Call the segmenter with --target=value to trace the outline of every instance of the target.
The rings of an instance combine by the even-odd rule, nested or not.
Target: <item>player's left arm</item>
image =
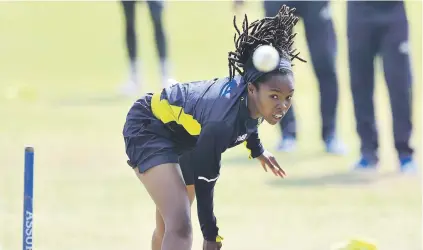
[[[246,141],[246,146],[250,151],[250,158],[255,158],[259,160],[262,166],[267,173],[267,167],[269,167],[276,176],[279,176],[283,178],[286,174],[284,170],[279,166],[279,164],[274,156],[269,152],[265,150],[259,138],[258,132],[257,128],[256,131],[250,135],[248,139]]]

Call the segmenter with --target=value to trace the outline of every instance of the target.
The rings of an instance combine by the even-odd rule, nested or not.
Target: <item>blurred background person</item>
[[[142,81],[142,73],[141,75],[142,61],[138,58],[137,47],[137,43],[135,21],[135,14],[136,10],[135,8],[138,1],[121,1],[125,18],[125,32],[126,46],[129,63],[129,76],[127,81],[121,88],[121,93],[129,96],[138,94]],[[159,55],[161,74],[161,82],[164,87],[166,85],[169,74],[169,63],[167,57],[167,44],[166,35],[164,31],[162,18],[163,14],[164,1],[160,0],[149,0],[147,2],[153,23],[156,46]]]
[[[354,165],[358,169],[376,168],[378,161],[378,133],[376,125],[373,101],[374,89],[374,59],[379,54],[383,62],[383,70],[389,93],[393,123],[393,130],[395,145],[398,154],[400,171],[415,171],[415,165],[413,159],[413,151],[409,142],[412,130],[411,114],[412,88],[412,81],[408,39],[409,39],[407,15],[402,1],[349,1],[347,7],[347,26],[349,53],[350,81],[354,104],[355,115],[357,126],[357,131],[361,141],[361,159]]]
[[[345,146],[339,139],[336,134],[336,114],[338,102],[338,85],[335,64],[337,51],[337,41],[333,25],[329,1],[266,1],[264,3],[265,14],[267,17],[274,16],[283,4],[296,8],[295,15],[299,16],[303,20],[307,42],[315,74],[316,74],[320,89],[320,107],[322,123],[321,135],[328,153],[341,154],[345,153]],[[288,152],[293,151],[296,146],[297,131],[296,120],[293,105],[280,123],[282,138],[278,146],[278,150]]]

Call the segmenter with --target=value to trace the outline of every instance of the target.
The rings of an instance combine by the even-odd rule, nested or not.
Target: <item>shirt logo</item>
[[[237,86],[237,84],[235,80],[230,80],[232,81],[227,82],[222,88],[219,94],[219,96],[225,96],[230,93],[233,88]]]
[[[245,135],[238,136],[235,142],[236,143],[244,141],[247,137],[247,134],[243,134]]]

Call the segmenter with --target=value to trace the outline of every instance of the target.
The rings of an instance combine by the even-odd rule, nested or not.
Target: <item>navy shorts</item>
[[[127,116],[123,131],[126,151],[129,160],[126,162],[133,168],[138,168],[141,173],[143,173],[155,166],[168,163],[173,163],[180,164],[184,180],[186,185],[190,185],[194,184],[194,174],[191,167],[187,164],[181,164],[180,161],[187,149],[182,149],[178,147],[173,139],[172,131],[164,124],[154,116],[151,110],[151,102],[152,94],[147,94],[136,102],[131,108]]]

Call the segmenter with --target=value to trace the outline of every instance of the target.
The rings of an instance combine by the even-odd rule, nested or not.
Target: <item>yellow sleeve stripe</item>
[[[172,105],[165,99],[160,100],[160,93],[156,93],[152,95],[151,105],[153,114],[165,124],[174,121],[178,124],[183,126],[187,132],[191,135],[196,136],[200,134],[201,130],[201,126],[198,121],[194,119],[192,115],[185,113],[182,107]]]

